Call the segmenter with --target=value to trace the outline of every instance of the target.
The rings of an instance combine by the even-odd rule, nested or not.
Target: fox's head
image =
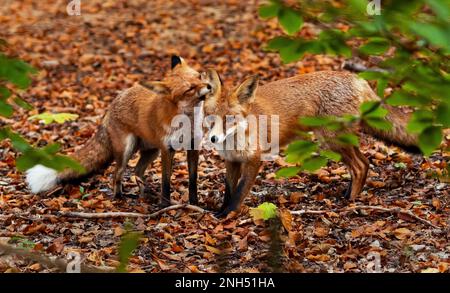
[[[206,81],[202,79],[200,73],[188,65],[184,59],[178,56],[171,56],[171,70],[166,75],[162,81],[156,81],[145,83],[145,86],[153,91],[166,97],[172,102],[176,104],[180,109],[188,111],[196,106],[199,106],[206,96],[211,90],[211,85]]]
[[[232,91],[226,93],[222,89],[222,83],[216,71],[212,70],[208,70],[202,78],[211,85],[211,92],[207,95],[204,106],[205,114],[209,115],[206,121],[210,128],[207,139],[210,142],[216,145],[224,143],[227,138],[239,132],[246,133],[248,125],[246,118],[253,103],[255,98],[255,92],[257,88],[259,80],[257,76],[252,76],[248,78]]]

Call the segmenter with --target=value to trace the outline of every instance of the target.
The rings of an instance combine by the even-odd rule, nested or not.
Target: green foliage
[[[267,220],[277,217],[277,207],[273,203],[265,202],[255,208],[251,208],[250,210],[250,214],[254,220],[259,220],[261,219],[266,221]]]
[[[260,16],[265,19],[270,18],[277,17],[279,22],[281,26],[285,31],[288,34],[292,35],[299,31],[303,23],[303,19],[301,15],[296,10],[289,7],[282,5],[281,1],[273,0],[267,4],[260,6],[259,11]]]
[[[0,53],[0,80],[5,80],[10,82],[19,88],[24,89],[28,87],[31,83],[30,73],[37,73],[35,69],[26,63],[21,60],[13,58],[9,58],[2,53]]]
[[[120,263],[117,269],[118,272],[126,272],[126,268],[128,264],[129,258],[134,250],[136,249],[142,236],[141,232],[132,231],[130,223],[126,223],[125,228],[126,232],[122,235],[118,250]]]
[[[358,147],[359,147],[359,141],[358,137],[354,134],[350,133],[347,133],[339,135],[337,137],[338,142],[345,145],[352,145]]]
[[[72,121],[77,119],[78,115],[77,114],[65,113],[52,113],[47,112],[36,115],[34,115],[28,118],[30,120],[36,120],[43,121],[44,124],[49,124],[53,122],[59,123],[63,123],[67,121]]]
[[[450,2],[437,0],[381,1],[381,15],[368,15],[366,11],[368,0],[328,1],[314,1],[298,0],[298,6],[291,1],[288,5],[281,1],[272,1],[260,8],[260,16],[264,18],[277,17],[281,26],[288,32],[289,36],[277,36],[268,42],[266,49],[279,53],[283,62],[288,63],[297,61],[307,54],[326,54],[346,57],[355,56],[363,59],[371,55],[381,55],[383,61],[377,65],[383,69],[378,72],[368,71],[359,74],[362,78],[378,82],[376,92],[381,99],[379,103],[366,103],[362,105],[359,116],[347,117],[307,117],[300,119],[300,123],[311,128],[324,128],[337,132],[350,129],[352,124],[363,122],[372,127],[387,131],[393,127],[386,119],[387,111],[383,106],[384,104],[413,107],[415,111],[408,124],[407,130],[418,135],[418,145],[425,155],[429,155],[438,148],[442,140],[442,130],[450,126],[450,80],[449,69],[450,39],[448,33],[450,29]],[[324,157],[334,159],[317,151],[318,147],[303,142],[299,145],[295,142],[293,147],[287,149],[287,158],[289,162],[303,164],[307,160],[316,164],[307,164],[308,168],[318,167],[325,162]],[[294,34],[303,26],[295,19],[289,26],[281,11],[296,12],[301,19],[314,24],[318,29],[316,36],[305,38]],[[337,142],[357,146],[359,142],[356,136],[349,133],[337,135]],[[278,171],[282,175],[291,175],[300,169],[293,167],[286,171]],[[385,98],[385,90],[389,85],[393,90],[392,94]],[[306,154],[301,154],[297,149],[305,146]],[[353,48],[355,43],[362,44],[357,48]]]
[[[17,243],[17,247],[20,248],[27,250],[32,249],[35,247],[36,243],[22,236],[12,236],[10,240],[11,243]]]
[[[16,160],[16,166],[19,171],[24,171],[32,167],[37,164],[41,164],[59,171],[69,168],[73,169],[78,172],[83,173],[84,169],[80,164],[68,157],[56,154],[59,149],[59,144],[54,144],[48,145],[42,148],[33,148],[27,141],[7,127],[0,127],[0,140],[6,139],[10,139],[15,149],[22,153]],[[26,89],[31,83],[30,75],[36,73],[36,70],[28,64],[18,59],[8,57],[0,52],[0,116],[9,117],[13,115],[14,109],[9,100],[13,94],[10,88]],[[52,122],[63,123],[64,121],[77,119],[78,115],[65,113],[55,114],[45,113],[33,116],[29,119],[38,119],[43,120],[47,124]],[[32,106],[20,97],[17,96],[13,98],[14,104],[26,110],[31,110]],[[0,39],[0,48],[7,43]]]

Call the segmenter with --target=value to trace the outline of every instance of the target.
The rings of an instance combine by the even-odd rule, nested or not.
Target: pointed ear
[[[246,79],[235,91],[235,95],[238,99],[239,103],[244,104],[252,103],[254,99],[254,95],[258,85],[259,79],[258,75],[254,75]]]
[[[179,56],[175,55],[172,55],[171,58],[171,69],[174,69],[176,66],[180,65],[185,64],[185,63],[184,59]]]
[[[149,82],[146,82],[142,83],[143,86],[158,94],[166,95],[170,95],[171,94],[171,90],[170,89],[164,82],[158,81],[153,81]]]

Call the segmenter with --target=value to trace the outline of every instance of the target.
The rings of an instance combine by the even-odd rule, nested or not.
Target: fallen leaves
[[[40,69],[31,88],[20,95],[37,108],[29,112],[19,112],[8,123],[33,143],[44,146],[47,142],[60,142],[65,153],[70,153],[92,136],[107,107],[119,92],[142,80],[159,80],[162,72],[170,67],[169,54],[181,54],[199,70],[206,66],[217,69],[227,87],[234,87],[248,75],[259,74],[263,83],[297,74],[322,70],[339,70],[342,59],[324,55],[307,55],[299,62],[282,66],[278,56],[261,50],[261,44],[279,33],[276,25],[255,18],[257,6],[241,1],[214,2],[214,13],[209,13],[213,6],[188,0],[181,5],[175,1],[152,1],[137,0],[124,6],[120,1],[109,1],[99,5],[83,1],[83,10],[96,16],[88,19],[63,18],[60,22],[45,11],[46,3],[31,7],[30,1],[13,1],[17,7],[10,13],[1,13],[0,23],[12,51]],[[158,211],[157,200],[160,193],[161,164],[159,158],[146,170],[146,199],[133,197],[117,200],[111,196],[111,168],[82,183],[86,191],[80,192],[79,184],[64,186],[48,195],[31,195],[24,185],[23,175],[15,170],[15,153],[8,142],[2,141],[0,167],[0,236],[10,237],[19,245],[64,258],[70,251],[77,251],[90,263],[118,267],[117,245],[125,231],[125,223],[131,222],[136,230],[146,234],[138,248],[133,252],[128,269],[133,272],[210,272],[216,270],[218,256],[227,258],[227,270],[239,272],[267,272],[268,268],[262,260],[269,248],[271,238],[265,221],[252,219],[249,213],[257,213],[256,218],[268,217],[264,211],[249,212],[244,209],[238,214],[225,220],[214,219],[208,212],[203,214],[193,211],[172,211],[151,219],[104,218],[100,219],[70,219],[57,217],[57,212],[130,212],[148,214]],[[280,167],[294,166],[280,157],[273,162],[267,162],[250,194],[245,200],[245,205],[253,209],[264,202],[272,202],[280,210],[282,249],[285,262],[284,270],[298,272],[339,271],[367,271],[365,259],[370,251],[375,250],[383,255],[383,270],[399,272],[448,272],[448,251],[448,236],[406,214],[393,214],[368,210],[338,212],[349,205],[342,195],[349,181],[349,171],[340,163],[330,163],[315,175],[301,174],[288,180],[275,180],[275,172]],[[387,208],[402,207],[446,230],[449,222],[449,188],[444,178],[448,154],[434,154],[427,159],[409,154],[369,138],[363,138],[360,148],[372,163],[367,184],[357,202],[366,205],[377,205]],[[199,169],[199,190],[200,206],[210,211],[217,210],[223,199],[224,164],[215,152],[202,152]],[[188,180],[185,154],[176,154],[172,182],[172,198],[185,204],[188,198]],[[71,113],[79,116],[75,121],[46,125],[28,117],[48,112]],[[15,261],[16,268],[8,268],[0,256],[0,271],[27,271],[40,272],[48,270],[36,263]],[[125,194],[137,196],[139,181],[128,167],[124,180]],[[28,18],[17,21],[17,12],[31,10],[35,13]],[[288,211],[317,210],[319,214],[291,215]],[[308,31],[317,29],[314,24],[307,23],[302,34],[313,35]],[[43,24],[46,28],[44,36],[40,28]],[[76,46],[67,45],[77,39]],[[130,168],[138,161],[135,157]],[[0,11],[9,8],[7,3]]]
[[[410,237],[414,235],[414,233],[410,230],[406,228],[397,228],[399,229],[395,229],[393,232],[396,238],[402,240]]]

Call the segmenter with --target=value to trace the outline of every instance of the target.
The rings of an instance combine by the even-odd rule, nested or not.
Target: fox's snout
[[[207,95],[211,93],[212,89],[212,86],[208,83],[204,83],[206,84],[203,84],[198,92],[198,93],[197,97],[202,101],[204,101],[205,100]]]

